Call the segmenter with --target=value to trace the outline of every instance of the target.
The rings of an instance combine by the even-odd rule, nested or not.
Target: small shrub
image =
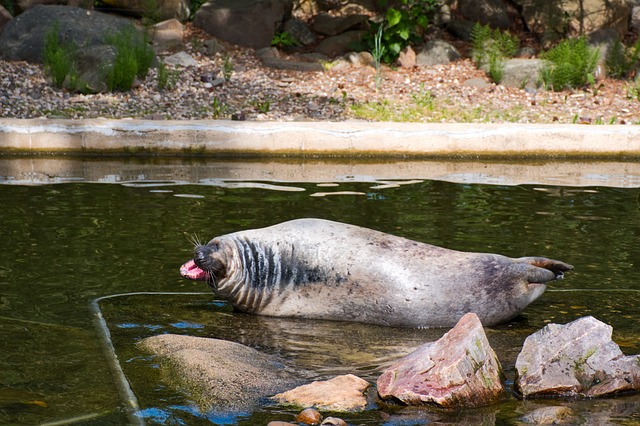
[[[640,39],[635,43],[633,47],[627,47],[620,41],[618,39],[608,51],[605,60],[608,75],[614,78],[620,79],[629,77],[632,74],[640,59]]]
[[[376,72],[375,77],[375,81],[376,93],[379,89],[381,84],[382,77],[381,68],[381,62],[385,51],[385,47],[382,43],[383,26],[380,24],[376,33],[374,40],[374,46],[371,52],[374,59],[375,70]]]
[[[519,43],[518,39],[507,32],[491,28],[487,25],[481,25],[476,23],[471,32],[472,50],[472,56],[474,60],[479,68],[485,68],[489,76],[494,82],[498,83],[502,80],[504,72],[504,59],[512,57],[517,53],[519,47]]]
[[[155,55],[148,43],[147,36],[139,34],[131,25],[124,28],[119,32],[109,36],[106,41],[114,47],[116,51],[113,66],[107,70],[105,79],[107,86],[110,91],[118,90],[125,91],[130,90],[136,77],[144,78],[153,62]]]
[[[234,70],[234,66],[230,59],[229,55],[225,55],[223,62],[222,73],[223,71],[223,78],[227,81],[229,81],[232,75]]]
[[[51,78],[55,87],[62,88],[68,75],[71,74],[74,67],[75,46],[69,42],[65,47],[60,43],[59,36],[59,24],[57,21],[48,31],[45,36],[43,55],[43,60],[45,71]]]
[[[575,39],[570,39],[564,40],[552,49],[542,54],[541,57],[547,61],[547,65],[543,69],[541,73],[541,77],[546,87],[550,88],[555,91],[586,86],[590,81],[594,81],[594,73],[599,57],[599,52],[597,49],[590,47],[585,37]]]
[[[179,76],[179,72],[176,70],[172,70],[168,69],[165,63],[161,61],[158,66],[157,77],[157,85],[159,90],[170,89],[174,87],[178,80]]]

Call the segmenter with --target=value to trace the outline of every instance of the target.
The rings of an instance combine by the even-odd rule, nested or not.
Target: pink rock
[[[478,316],[472,312],[462,317],[455,327],[436,342],[425,344],[386,370],[377,381],[379,395],[384,399],[394,398],[408,405],[418,405],[433,403],[446,408],[479,406],[491,403],[500,398],[504,392],[502,368],[495,353],[489,344]]]
[[[364,392],[369,386],[368,382],[354,375],[348,375],[338,376],[332,379],[325,381],[316,381],[276,395],[272,398],[281,403],[292,404],[304,407],[314,407],[321,410],[345,412],[360,411],[364,409],[367,401]]]
[[[527,338],[516,361],[517,379],[515,384],[516,388],[524,397],[539,396],[571,396],[596,397],[624,391],[640,390],[640,355],[624,356],[617,344],[611,340],[612,327],[592,317],[584,317],[565,325],[550,324]]]

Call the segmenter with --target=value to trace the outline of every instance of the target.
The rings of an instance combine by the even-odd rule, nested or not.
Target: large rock
[[[460,58],[462,56],[453,45],[443,40],[431,40],[424,45],[419,51],[416,58],[417,65],[424,66],[431,66],[439,64],[447,64]]]
[[[567,36],[575,36],[583,34],[589,34],[599,29],[606,28],[612,28],[622,37],[628,31],[628,24],[632,8],[626,0],[513,0],[521,11],[521,15],[529,30],[543,40],[555,40]]]
[[[46,35],[50,30],[55,22],[59,22],[59,39],[61,44],[66,45],[72,43],[81,49],[105,44],[105,37],[132,25],[129,20],[94,11],[73,7],[52,5],[48,6],[39,5],[30,9],[8,22],[0,37],[0,58],[12,61],[25,61],[33,63],[41,63]]]
[[[596,397],[625,391],[640,390],[640,355],[624,356],[616,343],[611,340],[612,327],[592,317],[584,317],[565,325],[550,324],[527,338],[516,361],[517,379],[515,385],[517,390],[525,397],[545,396]]]
[[[161,357],[168,367],[170,380],[176,387],[187,390],[203,408],[221,411],[231,411],[235,412],[250,410],[255,407],[260,399],[292,387],[300,383],[298,375],[281,363],[274,357],[237,343],[215,339],[168,334],[146,338],[139,343],[140,347]]]
[[[206,3],[197,11],[193,22],[195,26],[202,29],[211,35],[221,40],[245,47],[260,48],[270,46],[277,29],[290,17],[293,5],[291,0],[213,0]]]
[[[172,19],[177,19],[184,22],[188,19],[190,14],[189,1],[187,0],[101,0],[104,4],[117,10],[118,12],[140,17],[147,17],[157,22]]]
[[[297,405],[303,407],[308,407],[312,406],[320,410],[325,410],[337,412],[347,412],[360,411],[365,408],[367,401],[364,393],[369,386],[368,382],[354,375],[350,374],[341,376],[325,381],[316,381],[279,394],[272,398],[280,403]]]
[[[507,9],[506,2],[499,0],[458,0],[458,9],[461,15],[467,20],[496,28],[507,29],[512,25]]]
[[[515,58],[511,59],[505,60],[503,67],[503,77],[500,83],[505,86],[519,88],[536,89],[541,86],[541,81],[540,74],[545,65],[545,61],[538,59],[531,59]]]
[[[435,404],[444,408],[472,407],[490,404],[500,398],[504,394],[503,376],[500,363],[494,351],[490,346],[478,317],[475,313],[468,313],[462,317],[456,326],[436,342],[425,344],[384,371],[377,382],[379,396],[384,399],[395,399],[409,405]]]
[[[352,30],[335,36],[325,38],[316,46],[315,51],[329,57],[335,57],[347,54],[353,50],[353,45],[361,40],[366,33],[366,31],[360,30]]]

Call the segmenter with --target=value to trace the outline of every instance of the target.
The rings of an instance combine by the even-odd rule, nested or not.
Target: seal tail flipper
[[[559,261],[542,257],[524,257],[515,260],[518,262],[526,263],[536,267],[542,268],[550,271],[555,274],[555,279],[559,279],[563,278],[564,272],[575,269],[572,265]]]

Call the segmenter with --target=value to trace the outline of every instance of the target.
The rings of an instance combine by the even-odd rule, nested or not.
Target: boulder
[[[11,61],[25,61],[33,63],[41,63],[46,35],[50,30],[55,22],[59,23],[59,31],[60,43],[68,45],[73,43],[80,49],[104,45],[106,37],[132,25],[129,20],[94,11],[74,7],[53,5],[51,6],[37,5],[8,22],[0,36],[0,58]]]
[[[494,351],[490,346],[478,316],[474,313],[468,313],[461,318],[454,328],[437,341],[425,344],[384,371],[377,381],[378,392],[381,398],[398,400],[407,405],[418,405],[433,404],[446,408],[475,407],[489,404],[501,398],[505,391],[501,365]]]
[[[195,14],[194,25],[211,35],[221,40],[241,46],[256,48],[261,48],[270,46],[276,32],[290,16],[293,5],[292,0],[211,0],[203,5]]]
[[[550,406],[548,407],[542,407],[534,410],[520,418],[522,422],[527,424],[550,425],[573,424],[577,423],[574,411],[571,408],[563,406]]]
[[[169,380],[176,387],[188,391],[203,408],[229,412],[248,411],[255,407],[260,399],[292,387],[300,383],[299,376],[274,357],[237,343],[223,340],[170,334],[164,334],[143,339],[139,344],[142,349],[158,356],[167,369]]]
[[[366,31],[360,30],[351,30],[336,36],[328,37],[316,45],[315,51],[329,57],[335,57],[344,55],[353,50],[353,44],[358,43],[366,33]]]
[[[163,52],[176,50],[181,46],[184,33],[184,26],[178,19],[170,19],[158,23],[153,26],[151,30],[153,47],[156,52]]]
[[[472,22],[477,22],[484,25],[488,25],[493,28],[507,29],[511,27],[512,23],[508,13],[506,3],[500,0],[458,0],[458,10],[462,17]]]
[[[431,66],[439,64],[447,64],[460,58],[461,56],[455,47],[449,43],[443,40],[429,40],[419,51],[416,57],[416,64],[420,66]]]
[[[363,15],[334,16],[327,13],[323,13],[314,17],[312,28],[314,32],[327,36],[334,36],[342,33],[348,30],[356,28],[366,22],[369,16]]]
[[[397,62],[402,68],[413,68],[417,63],[416,55],[415,51],[410,46],[406,46],[400,53]]]
[[[503,67],[503,77],[500,82],[503,86],[519,88],[536,89],[541,86],[541,81],[540,74],[545,65],[544,61],[539,59],[531,59],[515,58],[511,59],[505,60]]]
[[[617,344],[611,340],[612,327],[592,317],[584,317],[565,325],[550,324],[527,338],[515,364],[517,375],[515,387],[524,397],[548,396],[579,397],[597,397],[627,391],[640,391],[640,355],[624,356]]]
[[[337,412],[348,412],[361,411],[365,408],[367,401],[364,393],[369,386],[368,382],[354,375],[350,374],[348,375],[338,376],[332,379],[325,381],[316,381],[276,395],[272,398],[277,402],[285,404],[291,404],[303,407],[314,407],[320,410],[325,410]]]
[[[292,18],[287,20],[284,24],[283,31],[289,34],[301,45],[307,46],[315,43],[317,39],[316,35],[310,30],[306,23],[301,20],[296,18]]]
[[[186,22],[190,15],[189,0],[101,0],[104,4],[115,9],[120,13],[138,17],[147,17],[153,21],[157,22],[172,19],[176,19],[182,22]]]
[[[606,28],[614,29],[621,38],[627,33],[631,10],[631,5],[625,0],[519,0],[514,0],[528,29],[539,38],[544,41],[553,41],[568,36],[576,36],[584,34],[589,34],[599,29]]]

